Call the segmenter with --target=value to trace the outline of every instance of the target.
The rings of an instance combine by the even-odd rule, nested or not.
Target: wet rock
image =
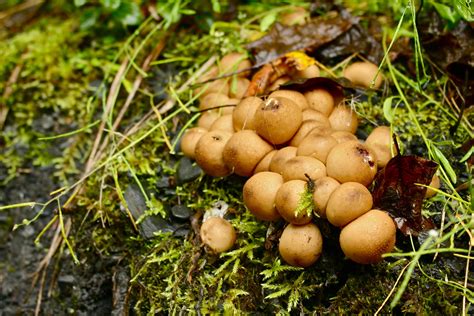
[[[176,176],[177,176],[177,182],[178,184],[182,184],[194,180],[200,176],[202,172],[202,169],[196,164],[192,162],[189,158],[185,157],[183,157],[179,162],[179,163]]]
[[[156,187],[159,189],[164,189],[169,187],[170,186],[169,182],[169,178],[168,176],[164,176],[160,178],[159,179],[156,183]]]
[[[174,205],[171,209],[171,215],[175,218],[181,220],[186,220],[190,218],[193,214],[194,213],[191,209],[184,205]]]
[[[113,301],[111,315],[115,316],[128,315],[129,306],[128,295],[128,285],[130,278],[127,267],[116,266],[113,270],[114,271],[112,280],[113,284]]]
[[[181,237],[186,237],[190,232],[190,230],[189,225],[184,225],[176,228],[173,234],[174,236]]]

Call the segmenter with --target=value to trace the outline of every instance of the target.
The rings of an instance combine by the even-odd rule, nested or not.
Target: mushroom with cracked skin
[[[377,172],[377,159],[375,153],[367,146],[356,141],[346,141],[348,142],[341,143],[333,147],[326,158],[326,163],[327,175],[337,180],[342,183],[347,182],[358,182],[366,186],[371,184]]]
[[[353,261],[362,264],[369,264],[376,263],[382,260],[382,255],[393,250],[396,239],[396,227],[392,219],[387,213],[381,210],[373,209],[356,219],[343,228],[340,235],[340,245],[345,255]]]
[[[279,245],[279,251],[281,256],[285,262],[293,266],[304,267],[308,267],[317,261],[322,253],[323,241],[319,228],[313,223],[308,223],[304,225],[297,225],[289,224],[284,230],[280,238]]]
[[[282,144],[290,140],[295,134],[299,128],[302,122],[302,115],[301,111],[295,103],[289,99],[281,97],[273,97],[266,100],[263,105],[258,108],[255,115],[255,121],[257,133],[272,144]]]
[[[280,214],[286,221],[296,225],[303,225],[309,223],[312,217],[312,211],[303,206],[305,195],[308,193],[307,188],[307,183],[302,180],[291,180],[282,184],[278,191],[275,200],[275,204],[277,209]]]
[[[236,234],[235,230],[231,224],[226,220],[220,217],[210,217],[203,223],[200,229],[200,235],[202,242],[206,245],[216,253],[224,252],[230,249],[234,244],[236,240]]]
[[[346,225],[371,209],[373,204],[373,199],[369,190],[362,184],[355,182],[345,182],[338,186],[329,197],[326,208],[326,217],[331,224],[338,227],[342,227]]]
[[[231,138],[232,134],[228,132],[219,130],[214,130],[202,135],[196,145],[195,152],[195,158],[197,163],[203,170],[207,174],[216,177],[220,177],[228,175],[231,171],[224,162],[223,155],[224,148],[228,140]]]
[[[198,142],[202,135],[207,134],[208,130],[203,128],[197,127],[193,127],[195,128],[188,129],[184,134],[181,139],[180,146],[182,151],[184,155],[192,159],[196,158],[195,157],[195,149]]]
[[[377,164],[379,168],[383,168],[393,156],[392,153],[396,154],[396,148],[392,142],[392,138],[391,134],[390,127],[386,126],[378,126],[370,133],[365,142],[365,144],[371,148],[375,153],[377,157]]]
[[[249,130],[241,130],[241,131],[234,133],[226,143],[223,152],[223,159],[228,168],[237,175],[248,177],[252,175],[255,168],[262,158],[274,148],[260,137],[255,131]]]
[[[247,180],[243,188],[243,200],[245,205],[254,216],[261,220],[268,221],[273,221],[279,219],[280,215],[276,209],[275,204],[275,198],[277,192],[283,183],[283,179],[281,175],[273,172],[262,172],[255,174]]]
[[[366,88],[371,88],[373,83],[373,88],[378,89],[382,85],[383,81],[383,76],[380,72],[378,75],[378,68],[375,64],[368,62],[355,62],[350,65],[346,67],[343,73],[344,77],[348,79],[355,85],[360,86]]]

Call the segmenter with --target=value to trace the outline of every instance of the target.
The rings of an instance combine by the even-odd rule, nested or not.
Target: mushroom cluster
[[[181,146],[184,155],[194,159],[207,175],[222,177],[232,173],[249,178],[243,188],[243,201],[250,212],[258,219],[264,221],[274,221],[282,219],[289,223],[282,233],[279,244],[280,255],[290,265],[306,267],[317,261],[321,254],[323,241],[319,229],[313,222],[313,216],[325,217],[333,225],[341,229],[340,244],[344,254],[350,259],[363,265],[380,261],[383,254],[392,250],[395,243],[396,226],[390,216],[382,210],[373,209],[372,195],[368,189],[374,179],[378,168],[383,168],[394,154],[390,128],[386,126],[380,126],[374,129],[364,142],[355,136],[359,121],[356,112],[331,91],[319,88],[303,93],[296,91],[281,89],[274,85],[266,97],[244,96],[250,82],[247,78],[251,64],[244,54],[233,53],[226,56],[207,74],[206,79],[224,74],[235,73],[233,77],[220,78],[197,89],[201,110],[211,109],[203,113],[198,122],[197,127],[187,130],[182,139]],[[378,70],[376,66],[367,62],[357,62],[346,67],[344,75],[356,85],[378,89],[382,83],[382,77],[373,82]],[[295,73],[293,78],[319,76],[319,70],[314,64],[311,68]],[[224,248],[212,247],[217,251]],[[205,242],[210,237],[206,234]]]

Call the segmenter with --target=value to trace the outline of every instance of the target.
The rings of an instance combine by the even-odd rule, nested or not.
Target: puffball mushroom
[[[323,218],[326,218],[326,209],[329,198],[336,188],[340,187],[340,183],[336,180],[330,177],[324,177],[317,179],[314,183],[313,202],[316,208],[316,212]]]
[[[272,150],[271,152],[267,153],[257,165],[254,170],[254,174],[265,171],[270,171],[270,164],[273,157],[277,152],[277,150]]]
[[[205,128],[196,127],[186,130],[186,131],[182,137],[181,140],[180,146],[182,151],[184,155],[192,159],[196,158],[195,157],[195,151],[196,145],[199,140],[201,136],[208,132]]]
[[[243,99],[237,104],[233,112],[233,121],[234,129],[237,131],[245,129],[255,130],[256,127],[255,122],[255,114],[258,108],[264,105],[264,102],[260,98],[251,96]]]
[[[439,189],[441,185],[439,176],[435,175],[434,175],[425,194],[425,198],[429,198],[435,196],[437,193],[438,192],[433,189]]]
[[[358,125],[358,117],[356,113],[350,107],[343,105],[339,105],[334,108],[329,117],[329,121],[332,129],[336,131],[345,131],[349,132],[353,134],[356,132]]]
[[[200,101],[199,107],[200,111],[214,108],[224,105],[229,105],[231,101],[227,95],[222,93],[218,93],[212,92],[214,93],[210,93],[203,97]]]
[[[306,120],[308,121],[303,121],[300,127],[296,133],[290,141],[289,145],[291,146],[295,146],[297,147],[308,134],[317,127],[325,128],[329,128],[328,127],[324,125],[325,124],[315,120]]]
[[[298,92],[299,91],[287,90],[278,90],[273,92],[267,97],[270,98],[268,99],[277,97],[278,98],[285,98],[290,100],[296,104],[301,110],[302,111],[307,108],[309,107],[308,102],[302,93]]]
[[[234,244],[236,240],[236,234],[235,230],[231,224],[226,220],[222,218],[218,217],[211,217],[204,221],[200,230],[200,235],[202,242],[210,248],[216,253],[220,253],[229,250]]]
[[[282,148],[275,153],[272,158],[269,166],[269,170],[273,172],[275,172],[281,174],[283,173],[284,167],[287,161],[294,157],[296,157],[297,147],[292,146],[288,146]]]
[[[234,130],[232,120],[232,116],[231,114],[227,114],[220,117],[215,120],[212,124],[210,128],[210,130],[223,130],[234,134]]]
[[[326,163],[327,175],[337,180],[342,183],[347,182],[358,182],[367,187],[373,180],[377,171],[377,159],[375,153],[367,146],[356,141],[348,141],[334,146],[326,158]]]
[[[246,78],[238,77],[232,79],[229,84],[229,95],[231,98],[242,99],[250,84],[250,81]]]
[[[276,209],[275,204],[275,198],[277,192],[283,183],[283,177],[279,174],[272,172],[262,172],[255,174],[247,180],[243,188],[243,199],[244,203],[251,213],[260,220],[269,221],[273,221],[279,219],[280,215]]]
[[[249,71],[243,71],[252,67],[250,62],[247,58],[245,54],[234,52],[226,55],[219,61],[218,66],[221,74],[225,75],[237,72],[237,76],[246,77],[249,73]]]
[[[311,78],[318,77],[320,76],[320,72],[319,67],[313,64],[302,70],[298,70],[293,73],[293,77],[298,78]]]
[[[223,159],[228,168],[237,175],[249,177],[253,174],[253,171],[262,158],[273,149],[272,146],[262,139],[255,131],[249,130],[242,130],[232,135],[225,145],[223,152]]]
[[[315,180],[326,176],[326,168],[324,164],[316,158],[303,156],[297,156],[287,161],[283,169],[282,175],[285,182],[287,181],[299,179],[304,181],[307,180],[306,174],[310,179]]]
[[[392,251],[394,247],[396,239],[396,227],[391,217],[385,212],[381,210],[372,209],[350,223],[342,229],[340,236],[340,245],[345,255],[353,261],[362,264],[369,264],[376,263],[382,260],[382,254]]]
[[[373,87],[375,90],[379,88],[383,82],[383,77],[381,73],[377,74],[378,70],[378,66],[372,63],[368,62],[355,62],[350,65],[346,67],[343,73],[343,76],[350,80],[354,85],[361,86],[365,88],[372,88],[372,83],[375,78]]]
[[[365,142],[365,144],[372,149],[375,153],[377,157],[377,164],[379,168],[385,167],[388,162],[392,157],[392,148],[395,154],[396,148],[392,144],[392,139],[391,134],[390,127],[386,126],[377,127],[370,133]]]
[[[306,17],[307,18],[309,18],[309,13],[305,8],[301,7],[296,7],[291,9],[291,11],[284,13],[280,16],[280,21],[282,24],[290,26],[291,25],[301,25],[305,24]]]
[[[338,186],[329,197],[326,208],[326,217],[331,224],[338,227],[342,227],[346,225],[371,209],[373,204],[372,196],[368,189],[362,184],[355,182],[346,182]]]
[[[322,236],[318,227],[313,223],[309,223],[305,225],[299,225],[289,224],[284,230],[280,238],[279,245],[279,251],[281,256],[285,262],[293,266],[303,267],[307,267],[315,263],[319,258],[322,252],[323,242]]]
[[[261,136],[272,144],[282,144],[290,140],[295,134],[299,128],[302,122],[302,113],[298,106],[292,101],[290,99],[277,97],[273,97],[266,100],[264,104],[257,109],[255,116],[256,131]]]
[[[282,184],[276,195],[275,202],[276,207],[281,216],[288,222],[297,225],[302,225],[306,224],[310,222],[312,217],[312,210],[303,209],[297,210],[303,201],[304,196],[307,192],[307,185],[305,181],[301,180],[292,180]],[[298,210],[300,212],[295,212]]]
[[[352,133],[344,131],[333,131],[333,132],[329,134],[334,138],[335,138],[338,143],[341,143],[349,141],[358,141],[357,137]]]
[[[327,156],[332,149],[334,147],[338,144],[335,138],[329,135],[310,134],[302,140],[298,147],[297,152],[297,156],[306,156],[313,157],[319,160],[323,163],[326,163]]]
[[[334,99],[330,92],[325,89],[321,88],[317,88],[312,90],[304,93],[304,95],[308,102],[310,108],[319,111],[327,117],[331,114],[335,105],[334,103]]]
[[[203,128],[207,130],[209,130],[214,122],[221,116],[217,110],[210,110],[203,113],[198,120],[197,125],[198,127]]]
[[[202,135],[196,145],[195,156],[196,161],[206,174],[216,177],[221,177],[230,174],[230,170],[225,163],[223,159],[223,154],[224,148],[228,140],[231,138],[232,134],[228,132],[219,130],[214,130]]]
[[[202,99],[207,95],[211,93],[217,93],[227,95],[229,92],[229,87],[228,83],[226,79],[218,79],[206,83],[202,85],[202,86],[195,90],[195,94],[200,93],[202,94],[198,98]]]

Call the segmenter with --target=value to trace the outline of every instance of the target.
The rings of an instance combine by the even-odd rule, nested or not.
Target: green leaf
[[[460,19],[461,17],[458,12],[453,10],[448,6],[444,4],[435,2],[431,2],[434,7],[438,13],[443,19],[452,23],[453,24],[457,23]]]
[[[474,153],[474,147],[471,147],[469,151],[461,158],[460,162],[463,163],[467,161]]]
[[[276,20],[277,16],[277,12],[272,12],[264,17],[261,21],[260,24],[260,30],[263,32],[267,31],[270,27]]]
[[[212,6],[213,11],[219,13],[221,12],[221,8],[219,0],[211,0]]]
[[[443,168],[449,177],[452,183],[455,184],[457,181],[457,177],[455,172],[447,159],[440,149],[438,148],[433,144],[431,145],[432,149],[434,153],[434,159],[441,164]]]
[[[386,98],[383,104],[383,111],[385,119],[390,123],[392,123],[394,118],[394,116],[395,108],[392,108],[392,103],[395,98],[396,98],[395,96],[391,96],[391,97]]]
[[[76,7],[80,7],[86,4],[87,0],[74,0],[74,4]]]
[[[115,10],[120,7],[121,3],[121,0],[100,0],[100,2],[104,8],[105,7],[107,10],[111,10],[111,11]]]
[[[91,8],[84,10],[84,11],[80,19],[80,28],[81,30],[85,30],[89,29],[95,25],[100,15],[100,10],[97,8]]]
[[[472,0],[456,0],[455,3],[455,7],[457,11],[463,18],[469,22],[473,22],[474,20],[474,14],[471,6]]]
[[[119,22],[124,25],[136,25],[140,23],[142,19],[142,14],[139,7],[136,3],[132,2],[122,2],[116,10],[112,12],[113,19]]]

